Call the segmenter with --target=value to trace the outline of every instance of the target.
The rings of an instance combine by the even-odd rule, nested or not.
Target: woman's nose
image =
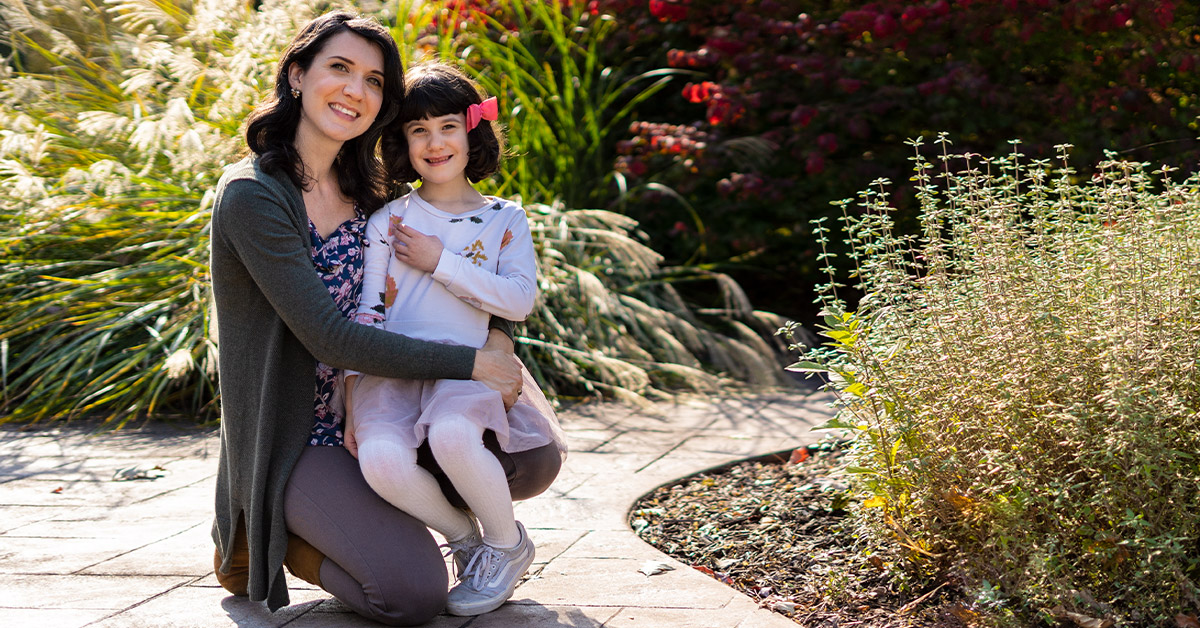
[[[363,92],[363,79],[351,77],[343,86],[343,93],[350,97],[357,99],[361,99]]]

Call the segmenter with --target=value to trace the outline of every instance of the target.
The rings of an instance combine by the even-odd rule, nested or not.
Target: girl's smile
[[[442,116],[411,121],[404,125],[403,130],[407,141],[410,161],[422,181],[422,188],[426,194],[453,195],[472,189],[465,175],[469,159],[469,143],[464,114],[457,113]]]

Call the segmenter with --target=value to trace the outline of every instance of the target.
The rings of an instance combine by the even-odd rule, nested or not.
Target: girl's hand
[[[471,378],[484,384],[501,394],[506,410],[510,409],[516,401],[521,389],[522,381],[521,369],[519,360],[511,353],[495,350],[482,349],[477,351],[474,368]]]
[[[436,269],[444,247],[440,239],[436,236],[426,235],[407,225],[402,225],[398,230],[392,231],[393,237],[393,248],[396,259],[422,271],[432,273]]]

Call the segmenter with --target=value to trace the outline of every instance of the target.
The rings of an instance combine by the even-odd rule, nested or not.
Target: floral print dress
[[[364,264],[362,241],[367,219],[366,215],[356,207],[355,217],[343,223],[326,239],[322,238],[314,224],[309,221],[309,229],[313,262],[319,276],[324,282],[336,306],[348,319],[354,314],[358,306],[361,292]],[[340,410],[335,407],[334,400],[340,369],[318,362],[316,376],[316,389],[314,407],[315,422],[308,445],[317,446],[343,446],[343,418]]]

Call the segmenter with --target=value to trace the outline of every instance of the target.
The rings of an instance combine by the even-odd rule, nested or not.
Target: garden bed
[[[969,625],[974,615],[950,586],[906,592],[884,569],[886,560],[855,539],[847,512],[847,486],[834,472],[844,451],[831,444],[765,456],[713,469],[658,489],[639,500],[630,513],[630,524],[642,539],[667,554],[747,594],[762,605],[805,626],[863,626],[880,627]]]

